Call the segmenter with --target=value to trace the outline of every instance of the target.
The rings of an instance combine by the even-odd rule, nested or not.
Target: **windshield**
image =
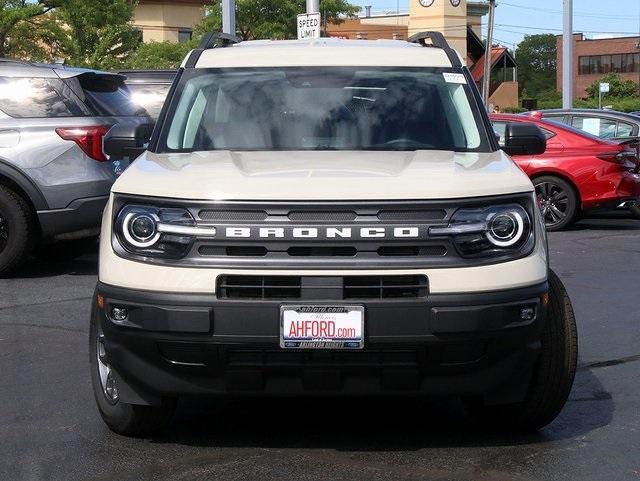
[[[488,140],[475,101],[463,75],[450,69],[361,67],[355,68],[299,68],[189,69],[183,74],[160,138],[158,151],[259,150],[439,150],[466,152],[489,151]]]

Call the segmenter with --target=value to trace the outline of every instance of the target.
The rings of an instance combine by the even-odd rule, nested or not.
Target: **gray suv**
[[[61,65],[42,65],[3,59],[0,63],[0,275],[9,271],[27,257],[35,246],[43,241],[77,239],[98,235],[102,211],[107,201],[111,185],[128,164],[127,160],[106,158],[102,147],[103,136],[115,124],[123,120],[145,123],[150,122],[146,111],[132,102],[121,75],[83,69],[68,68]]]

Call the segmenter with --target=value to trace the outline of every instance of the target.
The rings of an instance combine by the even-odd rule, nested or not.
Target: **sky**
[[[546,33],[561,33],[562,25],[562,0],[497,0],[495,36],[496,41],[512,48],[527,34]],[[584,32],[589,38],[611,36],[640,35],[640,0],[574,0],[574,32]],[[408,0],[350,0],[359,6],[372,5],[372,13],[381,13],[385,11],[395,11],[399,4],[400,11],[408,10]],[[486,26],[486,16],[484,22]]]

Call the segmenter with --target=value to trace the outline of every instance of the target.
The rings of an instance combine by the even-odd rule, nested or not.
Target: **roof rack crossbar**
[[[241,43],[241,39],[233,35],[221,32],[206,32],[201,39],[198,48],[194,49],[191,53],[185,64],[185,68],[193,68],[204,51],[209,49],[222,47],[223,48],[231,45]]]
[[[411,43],[415,43],[423,46],[443,49],[451,62],[453,67],[462,67],[462,63],[458,55],[452,47],[451,47],[442,33],[437,31],[425,31],[414,34],[406,40]],[[431,43],[425,41],[430,39]]]

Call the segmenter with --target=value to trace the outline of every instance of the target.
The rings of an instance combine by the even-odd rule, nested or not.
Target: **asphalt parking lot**
[[[304,401],[300,400],[181,402],[170,432],[154,439],[130,439],[114,435],[103,425],[95,406],[90,385],[87,341],[90,299],[97,277],[97,255],[93,249],[71,262],[53,254],[47,261],[34,261],[12,278],[0,280],[0,480],[120,480],[370,480],[485,480],[640,480],[640,284],[640,223],[620,215],[613,219],[585,219],[570,231],[550,235],[551,262],[570,292],[578,322],[580,348],[579,370],[570,400],[557,421],[536,435],[516,436],[483,432],[469,423],[456,400]]]

